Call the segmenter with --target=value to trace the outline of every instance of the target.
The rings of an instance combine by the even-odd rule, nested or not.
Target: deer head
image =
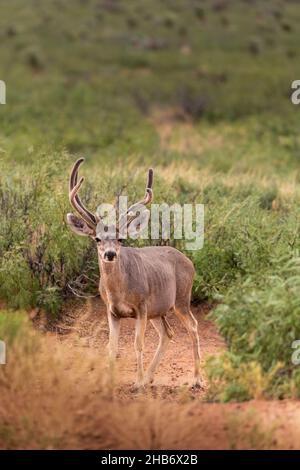
[[[83,162],[85,158],[80,158],[75,163],[71,172],[69,183],[69,200],[78,215],[67,213],[67,222],[72,231],[81,236],[88,236],[94,240],[97,244],[98,253],[101,260],[109,263],[115,261],[119,255],[121,242],[124,237],[125,232],[133,221],[138,217],[140,208],[147,205],[152,201],[153,197],[152,184],[153,186],[153,170],[149,168],[145,194],[144,198],[131,206],[119,219],[118,223],[111,225],[106,225],[101,217],[97,213],[93,213],[88,210],[82,202],[78,193],[84,179],[82,176],[78,181],[78,171],[80,166]]]

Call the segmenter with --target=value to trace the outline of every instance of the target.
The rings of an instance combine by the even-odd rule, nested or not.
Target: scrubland
[[[22,1],[12,0],[1,8],[0,78],[7,83],[7,105],[0,105],[0,299],[0,338],[8,343],[8,364],[0,367],[0,447],[62,448],[66,447],[121,448],[206,447],[205,424],[211,417],[207,402],[300,398],[300,368],[291,362],[293,341],[300,339],[300,273],[299,108],[290,102],[291,82],[299,77],[299,4],[292,1],[147,1]],[[66,226],[65,216],[70,210],[68,199],[68,177],[73,161],[80,156],[86,157],[82,198],[92,210],[102,201],[112,202],[120,187],[133,200],[142,195],[147,168],[151,165],[155,170],[154,202],[205,203],[205,234],[203,250],[185,252],[195,263],[196,273],[192,302],[210,305],[209,317],[226,342],[226,352],[207,359],[205,368],[209,385],[205,397],[171,401],[147,394],[134,399],[115,396],[105,369],[93,348],[74,351],[47,331],[59,320],[72,298],[69,283],[88,296],[96,293],[99,274],[94,243],[73,235]],[[230,419],[229,436],[224,447],[266,447],[274,445],[271,428],[255,421],[243,444],[237,442],[243,417]],[[46,333],[37,332],[27,317],[43,315]],[[181,434],[172,432],[179,419],[183,422]],[[253,429],[265,436],[255,441],[251,433]],[[184,250],[182,242],[169,240],[172,245]],[[127,243],[165,243],[159,240]],[[203,409],[202,419],[196,415]]]

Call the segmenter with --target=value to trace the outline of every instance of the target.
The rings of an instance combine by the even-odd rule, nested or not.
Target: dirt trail
[[[68,341],[72,341],[75,346],[78,341],[86,346],[98,349],[100,354],[106,354],[106,347],[108,340],[108,329],[105,306],[99,298],[90,300],[85,304],[78,305],[73,309],[69,307],[64,316],[63,323],[56,328],[59,333],[67,333],[61,337]],[[170,343],[168,349],[159,366],[155,378],[155,386],[168,389],[181,387],[192,383],[193,377],[193,356],[191,339],[183,326],[175,316],[171,315],[168,319],[175,332],[174,337]],[[135,323],[134,319],[122,319],[121,324],[118,359],[119,367],[119,379],[123,385],[132,385],[135,379],[136,361],[134,349],[134,331]],[[192,311],[199,323],[199,333],[202,357],[202,363],[208,355],[215,355],[224,350],[225,345],[213,322],[207,319],[210,307],[205,304],[201,306],[192,307]],[[156,332],[149,321],[146,332],[144,357],[145,367],[149,364],[158,344],[158,337]],[[203,372],[203,389],[194,393],[204,395],[207,383]]]

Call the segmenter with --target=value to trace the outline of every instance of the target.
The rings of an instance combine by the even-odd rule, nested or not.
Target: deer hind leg
[[[195,386],[201,387],[200,363],[200,345],[198,333],[198,323],[196,319],[188,306],[180,307],[182,306],[175,306],[175,313],[187,330],[192,340],[193,346],[193,350],[195,366],[194,372],[195,382]]]
[[[143,359],[144,339],[147,322],[147,315],[145,311],[137,316],[136,320],[135,339],[134,345],[136,354],[137,362],[137,373],[136,386],[139,388],[144,385],[144,380]]]
[[[145,383],[149,383],[153,382],[154,373],[164,354],[166,350],[170,340],[173,334],[168,324],[165,323],[163,318],[159,317],[160,318],[155,318],[150,320],[153,326],[157,332],[159,336],[159,343],[153,358],[149,366],[146,374]]]

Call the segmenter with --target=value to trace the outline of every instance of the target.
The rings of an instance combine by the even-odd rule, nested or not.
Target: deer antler
[[[119,232],[121,232],[124,227],[128,227],[128,226],[138,215],[135,210],[139,209],[141,205],[142,206],[148,205],[152,201],[153,197],[153,192],[152,188],[153,184],[153,170],[151,167],[148,171],[148,174],[146,188],[144,198],[136,203],[130,206],[126,213],[122,216],[119,228]]]
[[[78,170],[80,166],[83,162],[85,158],[79,158],[75,163],[71,172],[69,183],[69,199],[71,204],[81,217],[87,224],[92,230],[95,230],[97,225],[98,220],[96,216],[86,208],[80,199],[78,192],[84,180],[83,176],[77,183],[78,177]]]

